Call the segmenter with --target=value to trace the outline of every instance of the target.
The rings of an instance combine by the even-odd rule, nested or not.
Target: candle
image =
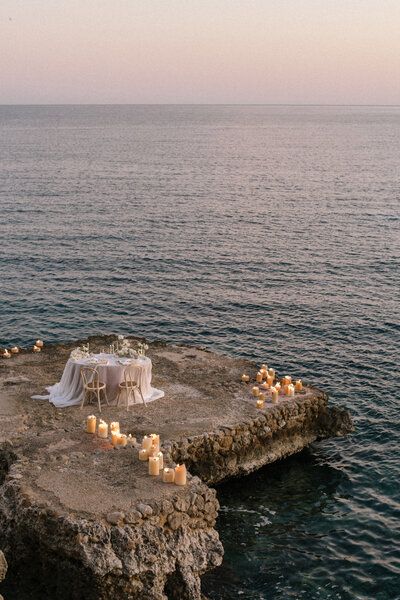
[[[259,370],[263,371],[262,370],[268,371],[268,367],[267,364],[262,364],[261,367],[262,368]]]
[[[264,381],[266,382],[262,383],[260,387],[264,389],[269,389],[270,385],[268,382],[269,381]]]
[[[277,382],[274,387],[275,387],[275,389],[279,392],[281,389],[281,384],[278,382]]]
[[[260,393],[259,387],[255,386],[252,389],[252,393],[254,397],[258,397]]]
[[[289,395],[289,384],[285,384],[283,387],[283,391],[284,395]]]
[[[260,368],[260,372],[262,375],[263,379],[266,379],[268,375],[268,373],[267,369]]]
[[[273,376],[271,377],[275,377],[275,370],[273,368],[269,368],[268,371],[268,375]]]
[[[38,348],[42,348],[44,344],[45,343],[41,340],[37,340],[35,343],[35,344]]]
[[[123,434],[119,434],[118,443],[118,445],[122,447],[126,447],[127,443],[127,435]]]
[[[120,427],[119,422],[111,422],[110,425],[110,431],[113,432],[120,433]]]
[[[276,386],[271,388],[271,399],[272,403],[277,403],[278,401],[278,395],[279,393],[276,387]]]
[[[158,434],[154,434],[154,433],[150,435],[150,437],[152,440],[152,446],[159,449],[156,450],[159,451],[160,443],[160,437]]]
[[[241,378],[242,383],[243,382],[247,382],[245,383],[249,382],[250,378],[249,375],[243,374]]]
[[[261,394],[260,397],[257,399],[256,406],[259,410],[260,409],[264,408],[265,402],[265,396],[264,399],[261,399]]]
[[[185,465],[184,464],[180,465],[178,464],[175,468],[175,484],[178,485],[182,486],[186,485],[187,474]]]
[[[86,425],[86,429],[87,433],[94,434],[95,434],[96,430],[96,422],[97,420],[95,415],[89,415],[87,418]]]
[[[300,379],[295,381],[295,391],[299,392],[302,391],[303,387],[302,380]]]
[[[5,350],[2,356],[4,357],[2,358],[7,358],[5,359],[11,358],[11,354],[7,351],[9,350]]]
[[[274,377],[270,375],[268,375],[267,378],[267,382],[269,386],[272,386],[274,381]]]
[[[15,346],[11,348],[11,352],[12,354],[16,354],[19,353],[19,348]]]
[[[142,448],[146,450],[147,451],[151,449],[152,445],[152,438],[149,436],[144,436],[142,440]]]
[[[289,384],[287,387],[287,395],[290,396],[294,396],[295,394],[295,388],[293,384]]]
[[[160,468],[159,458],[156,456],[151,456],[153,457],[149,457],[149,475],[156,476],[160,475],[159,474]]]
[[[127,445],[133,447],[134,447],[136,443],[136,438],[129,434],[127,440]]]
[[[284,376],[283,380],[284,378],[284,380],[287,385],[291,384],[291,380],[292,380],[291,376],[286,376],[288,375]]]
[[[263,374],[259,371],[256,376],[256,379],[257,383],[261,383],[263,379]]]
[[[159,450],[155,456],[159,459],[159,468],[162,469],[163,469],[163,453],[160,451]]]
[[[108,424],[102,420],[100,420],[98,427],[98,437],[103,438],[107,438],[108,436]]]
[[[111,430],[111,441],[113,446],[116,447],[118,446],[119,442],[120,435],[119,431]]]
[[[175,473],[174,469],[170,468],[164,468],[162,476],[163,482],[168,483],[173,483],[175,478]]]
[[[41,351],[41,347],[39,347],[35,345],[33,347],[33,352],[39,352]]]
[[[142,461],[147,461],[149,457],[148,454],[148,450],[143,448],[139,450],[139,460]]]

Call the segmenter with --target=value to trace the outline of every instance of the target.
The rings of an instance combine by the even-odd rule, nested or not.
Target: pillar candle
[[[35,344],[38,348],[42,348],[44,344],[45,343],[41,340],[37,340],[35,343]]]
[[[162,469],[163,469],[163,453],[160,451],[159,450],[155,456],[159,459],[159,468]]]
[[[264,408],[265,402],[265,398],[263,399],[261,399],[261,394],[257,400],[256,405],[256,406],[259,410],[260,409]]]
[[[259,387],[255,386],[252,389],[252,393],[254,397],[258,397],[260,392]]]
[[[295,391],[299,392],[302,391],[303,387],[302,380],[300,379],[295,382]]]
[[[19,353],[19,348],[15,346],[11,348],[11,352],[12,354],[16,354]]]
[[[151,449],[152,443],[152,438],[149,436],[144,436],[142,442],[142,448],[148,451],[149,450]]]
[[[278,401],[278,395],[279,393],[276,387],[272,387],[271,390],[271,400],[273,403],[277,403]]]
[[[11,354],[7,351],[9,350],[5,350],[2,356],[7,359],[11,358]]]
[[[149,475],[156,476],[160,475],[159,474],[160,468],[159,458],[156,456],[152,456],[154,457],[149,457]]]
[[[249,382],[250,378],[248,375],[244,374],[243,374],[241,378],[242,382],[247,382],[245,383]]]
[[[136,438],[129,434],[127,440],[127,445],[133,447],[136,445]]]
[[[275,377],[275,370],[273,368],[269,368],[268,371],[268,375],[273,376],[271,377]]]
[[[187,475],[186,468],[184,464],[180,465],[178,464],[175,468],[175,484],[178,485],[182,486],[186,485]]]
[[[98,427],[98,437],[103,438],[107,438],[108,436],[108,424],[102,420],[100,420]]]
[[[278,382],[277,382],[274,387],[275,387],[275,388],[278,392],[281,391],[281,384]]]
[[[289,384],[287,387],[287,395],[290,396],[294,396],[295,394],[295,388],[293,384]]]
[[[142,461],[147,461],[149,457],[148,454],[148,450],[143,448],[139,450],[139,460]]]
[[[94,434],[95,434],[96,430],[96,422],[97,420],[95,415],[89,415],[87,418],[86,425],[86,429],[87,433]]]
[[[274,377],[270,375],[268,375],[267,378],[267,382],[269,386],[272,386],[274,381]]]
[[[158,434],[152,433],[150,436],[152,440],[152,444],[155,445],[160,445],[160,436]]]
[[[267,389],[269,389],[270,385],[268,382],[269,381],[266,381],[262,383],[260,387],[266,390]]]
[[[264,363],[264,364],[261,365],[261,369],[259,370],[263,370],[268,371],[268,365]]]
[[[291,376],[287,376],[286,374],[283,379],[286,385],[292,384],[291,383]]]
[[[283,389],[284,396],[285,395],[289,395],[289,384],[285,384],[282,389]]]
[[[33,347],[33,352],[40,352],[41,350],[41,348],[35,345]]]
[[[119,442],[120,435],[119,431],[111,430],[111,441],[113,446],[116,447],[118,446]]]
[[[256,376],[256,379],[257,383],[261,383],[263,379],[263,374],[259,371]]]
[[[175,473],[174,469],[170,468],[164,468],[163,470],[162,479],[163,477],[163,482],[168,483],[173,483],[175,478]]]
[[[110,431],[113,432],[120,433],[120,427],[119,422],[111,422],[110,425]]]

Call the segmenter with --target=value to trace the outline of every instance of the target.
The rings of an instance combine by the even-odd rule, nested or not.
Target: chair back
[[[140,383],[138,380],[140,376],[140,371],[141,367],[139,367],[136,365],[130,365],[124,369],[124,378],[125,384],[127,387],[131,387],[135,386],[139,383]]]
[[[90,387],[100,388],[99,387],[99,374],[96,368],[88,367],[82,367],[81,370],[81,375],[84,387],[87,388],[90,383]]]

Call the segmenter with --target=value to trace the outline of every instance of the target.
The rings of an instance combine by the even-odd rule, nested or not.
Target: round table
[[[42,396],[34,395],[32,399],[48,400],[57,407],[66,407],[79,404],[83,397],[83,386],[81,372],[81,367],[90,367],[98,369],[100,381],[106,383],[106,392],[110,403],[115,403],[118,392],[118,384],[124,380],[124,371],[126,367],[132,368],[139,384],[146,402],[151,402],[164,396],[164,391],[151,387],[152,363],[148,357],[130,358],[120,358],[114,355],[106,354],[97,354],[85,359],[75,359],[69,358],[64,369],[60,382],[47,388],[48,395]],[[134,402],[143,402],[138,394]]]

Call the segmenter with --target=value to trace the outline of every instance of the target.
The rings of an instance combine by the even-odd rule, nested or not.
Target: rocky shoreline
[[[153,431],[160,433],[165,460],[170,464],[185,462],[190,472],[186,488],[166,484],[147,475],[147,463],[138,462],[135,448],[114,450],[109,443],[84,433],[83,422],[94,407],[57,409],[46,401],[34,401],[29,398],[60,379],[65,362],[76,343],[52,345],[39,354],[24,353],[0,363],[0,544],[9,565],[8,575],[0,590],[7,600],[28,598],[108,600],[112,598],[162,600],[201,600],[201,575],[222,563],[223,549],[214,526],[218,511],[216,492],[208,486],[233,477],[241,476],[301,450],[316,440],[349,433],[354,428],[347,410],[329,406],[326,393],[306,385],[303,393],[257,410],[248,385],[239,381],[243,371],[255,372],[255,365],[248,361],[221,356],[203,349],[152,343],[148,353],[153,363],[153,384],[165,391],[165,398],[127,412],[123,407],[105,407],[104,420],[119,420],[124,431],[138,438]],[[109,344],[110,338],[99,336],[90,339],[91,349]]]

